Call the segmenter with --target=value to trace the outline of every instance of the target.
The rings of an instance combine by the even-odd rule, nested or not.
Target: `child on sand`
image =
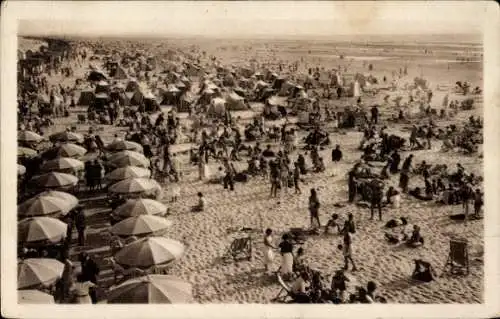
[[[193,205],[192,211],[195,212],[203,212],[205,207],[205,201],[202,193],[200,192],[197,193],[198,199],[198,204],[194,206]]]

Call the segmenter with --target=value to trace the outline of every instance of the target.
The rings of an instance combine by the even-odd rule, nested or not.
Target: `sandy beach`
[[[305,175],[301,195],[294,195],[292,189],[276,198],[270,198],[270,183],[261,177],[253,177],[246,183],[236,183],[234,193],[224,189],[221,184],[212,184],[199,181],[197,167],[188,164],[188,154],[180,155],[183,162],[180,197],[174,204],[170,200],[171,184],[163,184],[163,203],[168,205],[173,226],[167,233],[168,237],[185,243],[187,247],[186,255],[177,262],[171,270],[174,275],[193,283],[196,303],[269,303],[279,291],[280,287],[273,276],[265,274],[263,260],[263,230],[273,228],[275,244],[279,243],[280,236],[292,227],[309,227],[308,200],[309,188],[315,188],[321,201],[320,220],[324,225],[333,213],[338,213],[342,224],[348,213],[353,213],[358,230],[353,240],[353,256],[360,270],[346,273],[354,282],[364,286],[370,279],[377,282],[379,293],[391,303],[481,303],[483,299],[483,220],[467,222],[451,220],[448,215],[461,212],[461,205],[441,205],[434,202],[423,202],[403,193],[400,209],[384,208],[383,222],[369,220],[370,209],[347,203],[347,173],[362,153],[358,148],[363,133],[352,131],[330,133],[331,145],[319,153],[325,160],[325,172]],[[451,100],[464,98],[452,92],[456,81],[466,80],[474,87],[482,85],[482,63],[457,63],[454,52],[468,50],[479,51],[476,46],[466,45],[457,48],[450,45],[435,46],[433,57],[425,57],[418,49],[386,44],[375,50],[354,45],[345,48],[340,44],[309,44],[305,41],[272,43],[268,40],[257,40],[224,45],[203,40],[198,46],[227,65],[245,65],[250,59],[267,60],[277,57],[286,63],[303,59],[300,65],[302,73],[315,64],[327,68],[348,67],[350,73],[368,73],[366,64],[373,63],[372,75],[378,78],[387,77],[406,65],[409,74],[396,80],[400,88],[417,77],[424,77],[434,91],[433,104],[440,105],[445,95],[449,94]],[[110,211],[102,196],[98,198],[81,199],[87,217],[88,231],[87,252],[101,262],[100,287],[104,291],[112,282],[112,269],[102,260],[111,255],[105,233],[109,227],[108,218]],[[336,247],[343,241],[340,235],[310,236],[303,246],[309,266],[329,276],[343,266],[342,252]],[[453,169],[459,161],[468,171],[483,177],[483,160],[476,155],[466,155],[456,152],[441,153],[441,141],[435,141],[431,150],[414,151],[414,163],[444,164]],[[384,239],[385,221],[406,216],[411,224],[418,224],[425,235],[425,245],[417,250],[401,246],[390,246]],[[455,237],[468,238],[470,253],[470,274],[466,276],[452,276],[442,272],[449,250],[449,240]],[[241,228],[252,228],[254,252],[252,261],[223,262],[221,258]],[[413,269],[413,260],[418,258],[430,262],[439,275],[433,282],[417,284],[409,279]],[[78,106],[70,109],[70,117],[54,119],[55,125],[47,129],[45,135],[60,131],[77,122],[77,115],[86,113],[86,108]],[[71,86],[88,71],[88,62],[75,69],[73,77],[50,76],[49,83]],[[479,96],[473,110],[459,112],[449,122],[460,123],[472,116],[482,116],[483,106]],[[97,125],[103,129],[99,132],[105,143],[111,143],[115,134],[124,135],[127,129],[108,125]],[[387,131],[408,138],[410,125],[390,123]],[[192,213],[189,208],[197,203],[197,192],[203,192],[206,202],[205,212]],[[337,144],[343,149],[344,158],[339,164],[331,161],[331,147]],[[366,105],[383,102],[384,92],[372,97],[362,97]],[[381,109],[382,121],[395,113],[393,105],[384,105]],[[413,177],[409,187],[424,186],[422,177]],[[353,100],[326,101],[334,108],[342,106]],[[89,128],[89,124],[80,124],[77,131],[85,135]],[[405,92],[388,92],[392,99],[399,94],[406,100]],[[397,176],[393,176],[386,184],[398,186]],[[20,39],[20,47],[29,47],[30,40]],[[273,269],[278,270],[280,257],[276,256]],[[214,172],[221,164],[211,162],[210,167]],[[336,51],[347,55],[342,59],[334,56]],[[243,170],[244,162],[236,162],[235,166]],[[384,163],[374,163],[378,172]],[[438,85],[449,89],[441,91],[436,89]],[[78,250],[74,250],[72,257],[76,260]],[[300,132],[299,136],[304,137],[307,132]],[[403,159],[409,152],[401,152]],[[290,157],[297,158],[296,150]],[[439,125],[447,125],[444,119]],[[483,153],[481,144],[478,153]]]

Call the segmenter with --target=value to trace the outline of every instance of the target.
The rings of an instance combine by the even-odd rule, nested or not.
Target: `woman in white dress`
[[[268,228],[265,232],[264,241],[264,261],[265,271],[268,272],[272,265],[273,264],[274,254],[273,250],[277,248],[273,246],[272,241],[272,230]]]
[[[85,280],[82,274],[77,275],[77,282],[73,285],[72,289],[74,296],[74,303],[77,304],[91,304],[92,302],[91,298],[89,294],[89,289],[95,286],[96,285],[89,281],[85,281]]]

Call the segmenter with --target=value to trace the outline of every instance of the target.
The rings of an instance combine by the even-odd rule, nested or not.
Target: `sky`
[[[159,36],[163,35],[230,36],[313,36],[346,35],[437,34],[456,33],[461,34],[480,33],[487,8],[491,8],[492,2],[455,2],[451,1],[435,2],[400,1],[386,2],[290,2],[286,1],[272,2],[259,2],[255,1],[241,2],[140,2],[67,2],[59,3],[30,2],[21,1],[13,5],[29,5],[29,10],[19,9],[20,18],[19,31],[21,35],[72,35],[95,36],[134,35],[145,34]]]

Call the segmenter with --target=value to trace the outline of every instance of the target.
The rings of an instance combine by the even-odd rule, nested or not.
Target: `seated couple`
[[[424,239],[420,233],[420,226],[414,225],[410,235],[409,233],[408,235],[407,228],[403,229],[400,234],[385,233],[384,237],[389,243],[393,244],[397,244],[403,242],[408,246],[415,248],[424,245]]]

